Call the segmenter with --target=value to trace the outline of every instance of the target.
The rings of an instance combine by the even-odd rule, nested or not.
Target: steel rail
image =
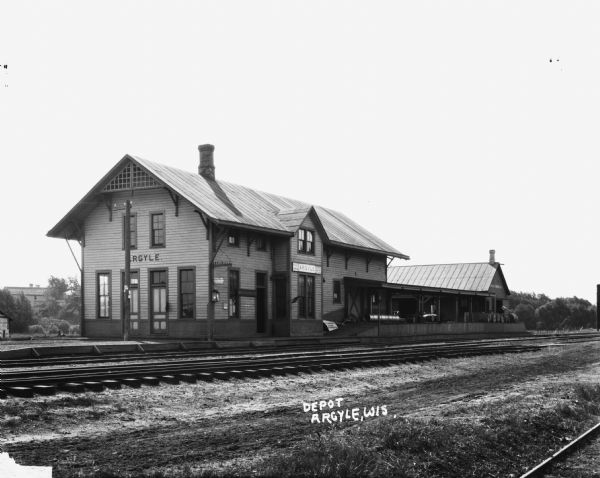
[[[198,350],[166,351],[136,352],[120,352],[89,355],[75,355],[19,359],[0,360],[0,369],[34,366],[47,366],[64,364],[99,363],[124,361],[172,358],[204,357],[224,355],[248,355],[278,353],[285,353],[281,346],[276,347],[208,350],[204,349]],[[468,341],[464,342],[455,342],[448,344],[391,344],[363,345],[355,343],[329,344],[316,344],[312,346],[292,346],[291,352],[334,350],[352,348],[358,348],[366,350],[379,350],[383,346],[389,349],[401,348],[406,350],[421,349],[425,347],[448,346],[470,346],[488,344],[493,345],[506,342],[494,339],[475,342]],[[507,339],[511,341],[516,339]]]
[[[385,355],[400,356],[426,352],[431,353],[435,352],[440,353],[448,351],[455,352],[464,351],[468,352],[474,350],[480,352],[488,350],[504,350],[522,348],[527,348],[527,346],[487,346],[463,346],[459,347],[448,345],[416,350],[392,349],[349,350],[345,351],[311,351],[300,353],[295,353],[254,356],[238,358],[230,358],[226,357],[220,358],[188,360],[184,361],[179,360],[174,363],[205,365],[256,363],[260,360],[268,359],[272,361],[277,360],[283,360],[295,358],[308,359],[312,357],[325,358],[329,357],[340,359],[348,357],[367,358],[373,356],[381,356]],[[61,372],[70,373],[74,370],[92,372],[99,370],[104,370],[108,368],[112,370],[120,370],[127,369],[133,366],[137,367],[146,366],[150,367],[167,363],[173,363],[162,359],[153,361],[146,360],[137,364],[84,365],[77,367],[40,369],[13,371],[6,371],[2,373],[5,380],[20,376],[30,376],[53,375]]]
[[[542,477],[551,466],[560,460],[565,458],[597,435],[600,431],[600,422],[586,431],[567,445],[559,450],[550,457],[521,476],[520,478],[525,478]]]
[[[504,346],[502,347],[480,347],[439,350],[423,350],[419,352],[400,353],[385,351],[357,354],[324,354],[320,356],[298,356],[278,358],[260,357],[243,361],[237,360],[170,362],[149,363],[99,367],[88,367],[48,370],[38,370],[3,374],[2,387],[6,387],[10,393],[11,387],[30,387],[36,385],[59,385],[64,383],[98,381],[113,379],[135,378],[151,375],[161,376],[174,374],[195,373],[213,374],[219,372],[227,374],[237,370],[241,375],[245,371],[261,369],[268,371],[279,371],[289,367],[298,372],[305,371],[363,366],[372,366],[429,360],[440,358],[450,358],[500,353],[520,352],[538,350],[536,346],[524,347]]]

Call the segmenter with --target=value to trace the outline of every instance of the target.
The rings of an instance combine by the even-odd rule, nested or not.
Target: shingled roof
[[[497,271],[501,276],[504,286],[509,291],[499,264],[484,262],[478,263],[437,264],[429,265],[397,266],[388,267],[388,283],[406,286],[469,292],[488,292]]]
[[[322,239],[327,244],[381,253],[405,259],[409,258],[344,215],[336,211],[296,200],[219,180],[210,180],[198,174],[146,160],[137,156],[125,155],[61,221],[48,232],[48,237],[69,238],[78,238],[80,234],[75,225],[83,220],[99,202],[103,188],[128,165],[141,168],[162,186],[184,198],[214,221],[220,224],[231,226],[241,226],[286,235],[292,235],[312,209],[326,236]]]

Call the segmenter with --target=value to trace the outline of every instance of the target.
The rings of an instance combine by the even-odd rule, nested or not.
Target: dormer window
[[[298,229],[298,252],[308,254],[314,254],[314,234],[311,230],[303,229]]]

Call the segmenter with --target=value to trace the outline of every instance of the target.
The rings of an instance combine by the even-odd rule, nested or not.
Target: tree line
[[[584,299],[576,297],[561,297],[553,299],[542,293],[538,294],[534,292],[512,292],[508,299],[509,307],[525,325],[527,329],[538,330],[596,328],[596,306]]]
[[[21,333],[66,334],[78,331],[80,318],[80,305],[81,289],[78,279],[73,277],[65,279],[51,276],[48,281],[48,285],[39,312],[36,313],[23,293],[14,296],[6,289],[0,290],[0,310],[11,318],[10,327],[11,333]]]

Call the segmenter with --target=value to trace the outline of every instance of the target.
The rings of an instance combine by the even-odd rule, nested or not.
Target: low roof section
[[[165,188],[172,194],[187,200],[210,220],[219,225],[238,227],[291,236],[300,225],[304,217],[314,213],[325,244],[382,254],[403,259],[410,258],[341,213],[330,209],[277,195],[218,180],[210,180],[198,174],[146,160],[137,156],[126,155],[46,234],[50,237],[82,240],[80,225],[102,199],[103,194],[134,189]]]
[[[443,292],[466,293],[476,295],[488,295],[496,274],[499,276],[506,295],[510,294],[506,281],[499,263],[482,262],[478,263],[436,264],[428,265],[394,266],[388,268],[388,286],[392,288]]]

